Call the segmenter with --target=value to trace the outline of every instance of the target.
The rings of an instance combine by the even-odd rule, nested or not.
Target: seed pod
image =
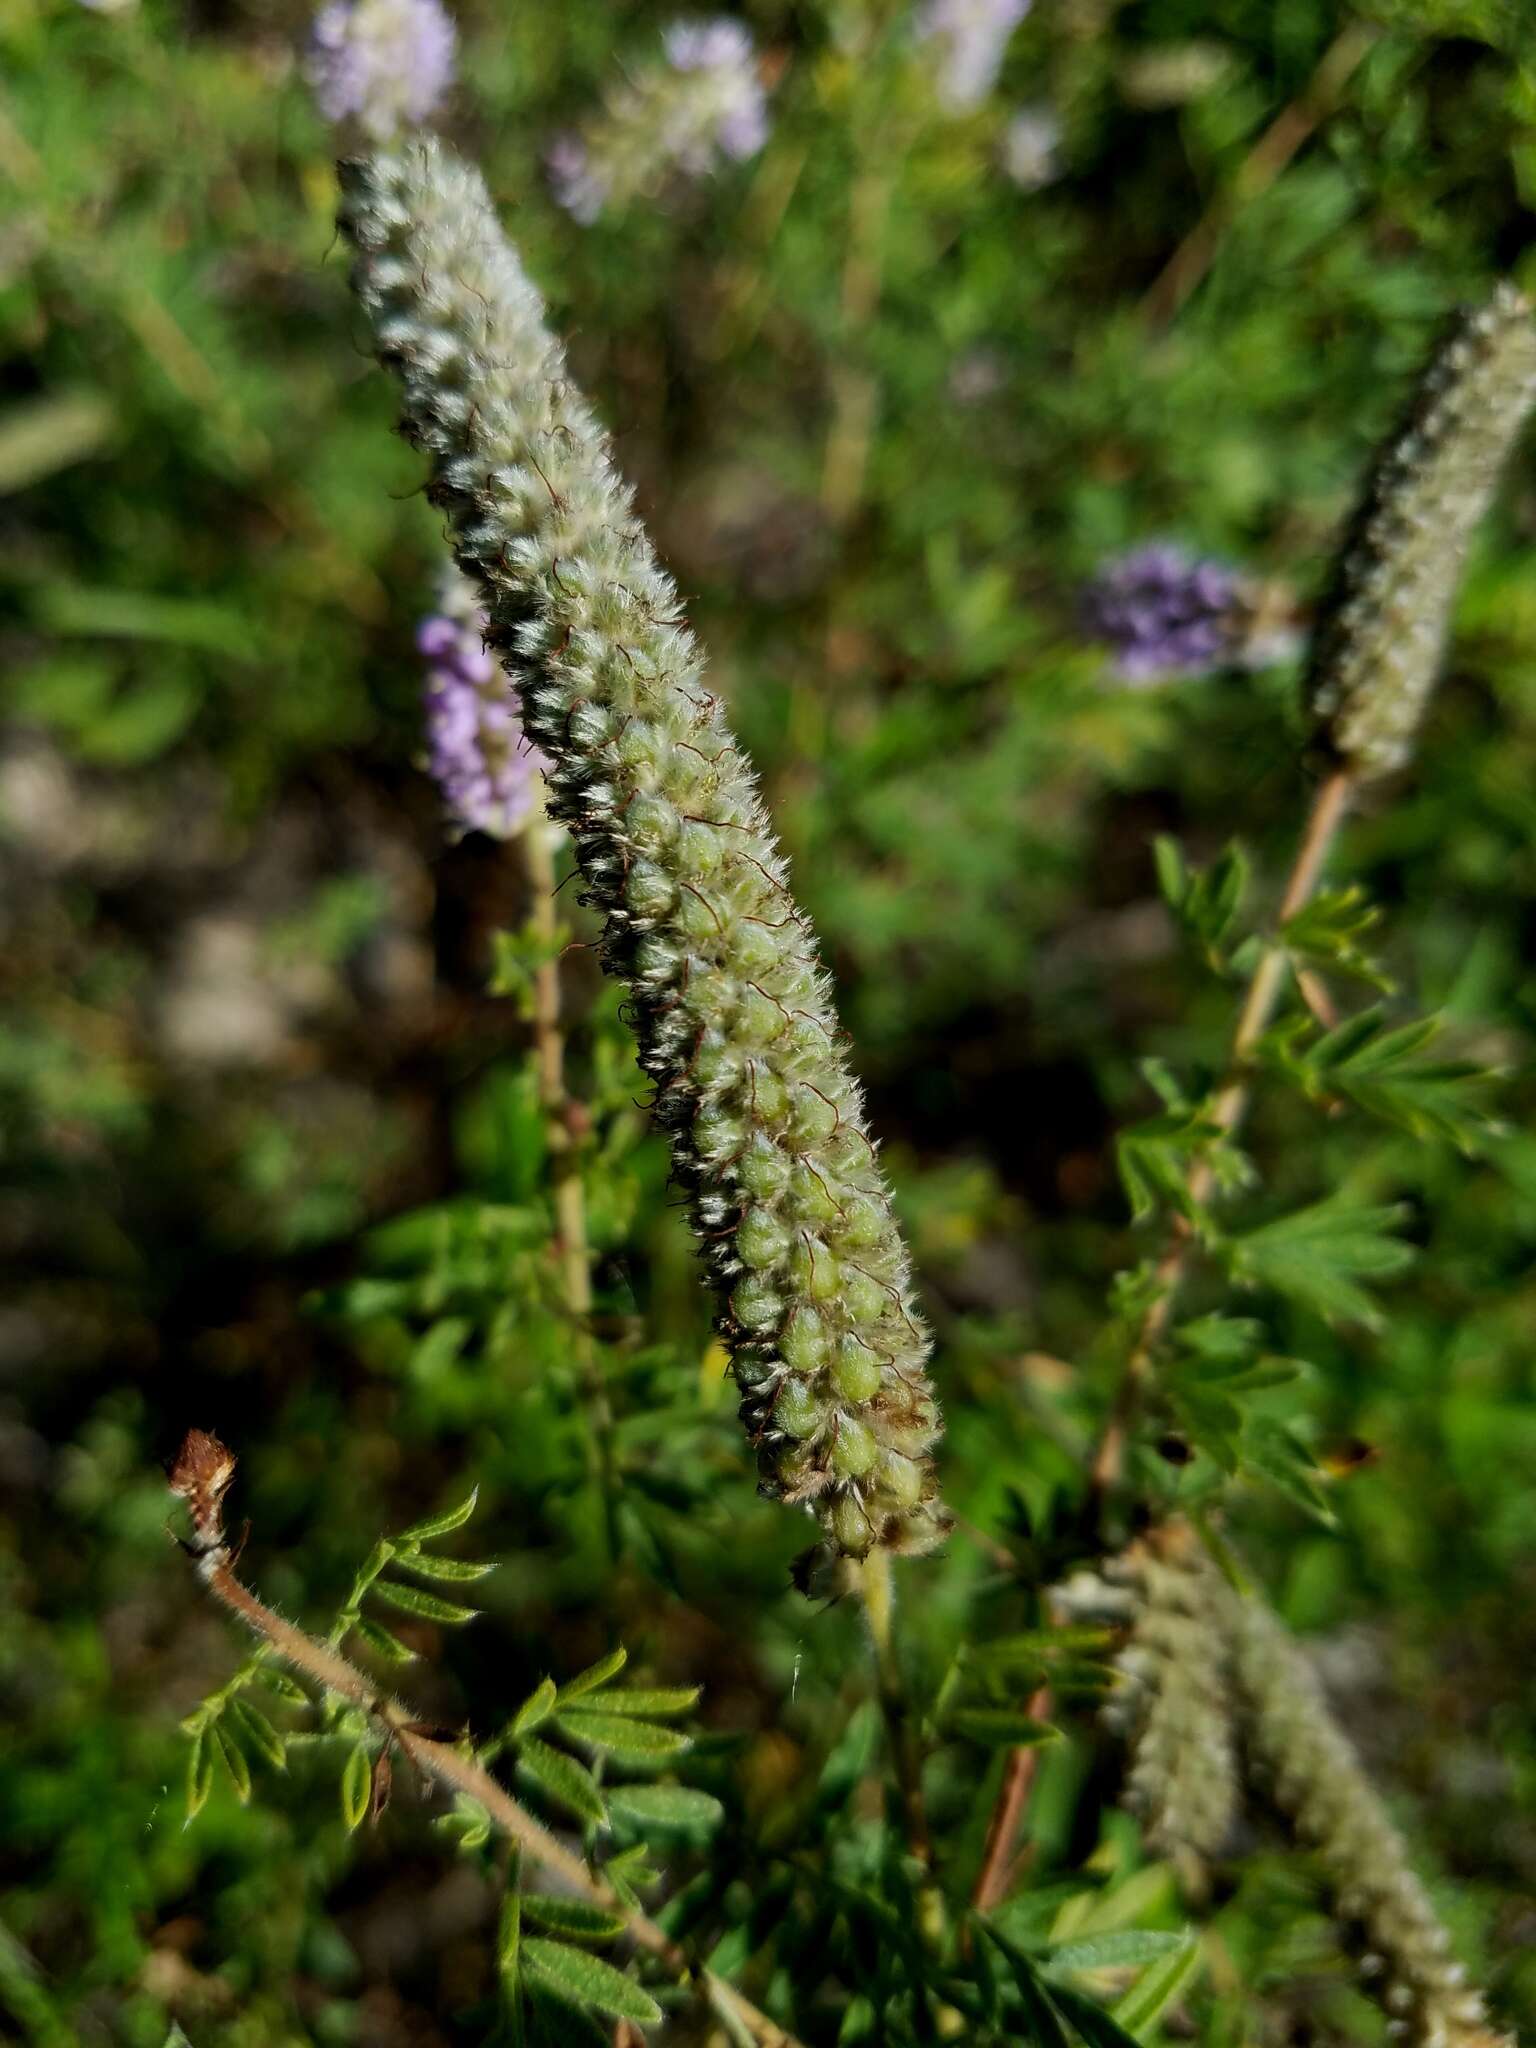
[[[1489,2027],[1481,1998],[1451,1954],[1449,1939],[1408,1860],[1407,1849],[1325,1701],[1319,1681],[1295,1642],[1261,1601],[1231,1597],[1230,1610],[1235,1637],[1234,1667],[1245,1743],[1260,1781],[1298,1836],[1315,1851],[1331,1882],[1337,1916],[1349,1931],[1368,1987],[1387,2012],[1395,2036],[1417,2048],[1500,2048],[1499,2038]]]
[[[378,356],[403,386],[403,433],[431,456],[430,496],[446,513],[456,556],[489,615],[488,637],[520,690],[526,728],[549,759],[550,810],[569,828],[588,894],[604,915],[603,963],[630,988],[640,1053],[710,1272],[766,1494],[813,1507],[836,1553],[927,1551],[945,1529],[929,1456],[940,1422],[925,1370],[930,1343],[912,1308],[910,1272],[809,930],[793,901],[754,779],[704,681],[702,660],[592,414],[571,384],[537,294],[502,235],[480,177],[433,139],[343,164],[340,226],[356,250],[353,285],[372,323]]]
[[[1459,319],[1423,376],[1408,422],[1387,444],[1370,479],[1314,641],[1307,692],[1322,738],[1334,756],[1360,780],[1373,780],[1406,764],[1439,664],[1467,552],[1536,393],[1536,328],[1529,299],[1506,281],[1486,302]]]

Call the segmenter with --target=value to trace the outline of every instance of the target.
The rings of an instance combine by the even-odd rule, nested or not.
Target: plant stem
[[[319,1686],[352,1702],[379,1724],[386,1741],[407,1756],[423,1776],[480,1804],[494,1825],[535,1864],[589,1903],[623,1915],[632,1940],[688,1982],[724,2022],[737,2024],[762,2048],[802,2048],[799,2043],[720,1977],[699,1966],[647,1914],[630,1908],[498,1783],[474,1758],[419,1731],[412,1709],[387,1695],[336,1651],[309,1636],[267,1607],[236,1578],[222,1543],[199,1556],[198,1573],[213,1596],[257,1634],[274,1655]]]
[[[878,1550],[866,1557],[860,1569],[861,1589],[874,1655],[879,1693],[899,1788],[905,1836],[910,1853],[926,1867],[932,1866],[932,1846],[921,1785],[921,1758],[908,1706],[894,1640],[894,1585],[889,1552]]]
[[[552,1175],[557,1252],[564,1303],[572,1321],[579,1377],[589,1427],[594,1481],[601,1490],[605,1534],[610,1563],[617,1565],[621,1552],[613,1446],[613,1415],[592,1330],[593,1295],[584,1190],[578,1141],[583,1109],[569,1095],[565,1084],[562,1006],[555,894],[554,830],[541,808],[525,824],[520,840],[530,895],[530,920],[540,948],[534,973],[533,1020],[538,1088]]]
[[[1209,271],[1221,241],[1243,209],[1267,191],[1322,122],[1333,111],[1346,84],[1377,39],[1378,30],[1357,22],[1348,24],[1328,47],[1302,92],[1278,114],[1242,162],[1229,185],[1213,199],[1145,294],[1141,312],[1150,325],[1160,328],[1172,321]]]
[[[1276,918],[1276,935],[1266,948],[1251,979],[1230,1047],[1227,1078],[1212,1107],[1211,1118],[1222,1138],[1235,1134],[1245,1117],[1252,1087],[1244,1064],[1271,1021],[1284,986],[1290,959],[1278,933],[1311,900],[1355,786],[1348,770],[1336,769],[1318,786]],[[1154,1272],[1155,1292],[1142,1320],[1091,1469],[1092,1499],[1100,1503],[1120,1477],[1129,1429],[1150,1374],[1156,1347],[1166,1330],[1197,1239],[1183,1218],[1176,1221]],[[1191,1169],[1188,1186],[1192,1203],[1198,1205],[1210,1197],[1216,1178],[1208,1149]]]
[[[1013,1747],[1007,1758],[1002,1783],[989,1823],[980,1868],[971,1897],[976,1913],[985,1914],[995,1909],[1007,1892],[1015,1863],[1015,1849],[1037,1773],[1041,1746],[1037,1743]],[[1025,1710],[1032,1719],[1044,1719],[1052,1709],[1050,1689],[1041,1686],[1031,1697]]]

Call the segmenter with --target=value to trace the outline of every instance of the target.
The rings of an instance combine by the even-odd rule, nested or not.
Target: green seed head
[[[657,563],[603,435],[572,383],[537,294],[502,235],[480,179],[434,139],[343,164],[341,226],[356,252],[353,281],[382,360],[401,382],[405,432],[431,461],[430,494],[490,618],[488,635],[520,693],[527,730],[549,759],[549,808],[569,832],[591,901],[604,916],[603,964],[628,985],[641,1054],[696,1222],[766,1490],[817,1515],[831,1549],[862,1557],[876,1543],[907,1554],[932,1549],[946,1526],[927,1461],[939,1424],[925,1376],[929,1344],[912,1307],[909,1268],[806,921],[796,907],[754,780],[708,687],[674,587]],[[824,1428],[837,1399],[859,1408]]]

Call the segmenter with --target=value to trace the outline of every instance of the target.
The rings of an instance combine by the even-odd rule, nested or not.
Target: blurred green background
[[[160,1464],[189,1424],[216,1429],[241,1455],[248,1570],[286,1612],[324,1617],[374,1537],[479,1480],[478,1553],[503,1558],[477,1629],[434,1648],[429,1711],[489,1724],[546,1671],[574,1670],[621,1624],[639,1666],[705,1687],[705,1762],[763,1835],[863,1696],[856,1626],[787,1590],[801,1527],[758,1503],[620,1021],[587,953],[566,956],[572,1071],[600,1131],[589,1169],[607,1364],[621,1418],[615,1571],[558,1318],[541,1302],[542,1150],[518,1005],[490,991],[494,934],[527,914],[517,859],[483,839],[449,845],[421,755],[414,620],[428,608],[442,541],[346,292],[328,136],[299,74],[306,10],[283,0],[152,0],[111,15],[64,0],[6,0],[0,12],[0,1263],[0,2037],[162,2046],[172,2016],[201,2044],[452,2044],[486,2038],[488,1889],[409,1818],[349,1840],[322,1779],[267,1784],[248,1810],[225,1787],[183,1828],[179,1718],[243,1653],[168,1543]],[[818,923],[914,1243],[948,1418],[946,1492],[986,1530],[1064,1490],[1109,1391],[1093,1350],[1114,1273],[1144,1252],[1114,1175],[1114,1129],[1156,1107],[1138,1061],[1214,1062],[1232,998],[1185,956],[1157,896],[1149,840],[1171,831],[1201,860],[1239,833],[1271,897],[1310,787],[1294,663],[1134,691],[1078,630],[1082,581],[1120,547],[1171,535],[1269,581],[1304,622],[1365,461],[1449,308],[1523,260],[1536,200],[1536,30],[1524,5],[1437,0],[1349,12],[1322,0],[1038,0],[982,109],[946,118],[868,9],[762,0],[746,13],[774,82],[770,144],[755,162],[585,229],[551,205],[541,154],[670,18],[654,7],[463,0],[461,83],[441,125],[481,162],[686,596]],[[1387,1293],[1381,1330],[1334,1329],[1270,1304],[1277,1341],[1314,1365],[1306,1400],[1338,1525],[1256,1492],[1233,1516],[1290,1621],[1315,1637],[1334,1694],[1511,2016],[1536,2026],[1536,1285],[1536,976],[1536,479],[1523,458],[1477,551],[1419,762],[1351,822],[1338,865],[1385,903],[1388,964],[1414,1002],[1447,1011],[1453,1047],[1503,1067],[1504,1135],[1477,1164],[1262,1097],[1253,1132],[1268,1204],[1354,1188],[1411,1204],[1419,1265]],[[1280,1960],[1263,2010],[1229,2000],[1213,2040],[1333,2040],[1367,2025],[1335,1977],[1292,1983]],[[1087,1721],[1044,1774],[1036,1866],[1047,1877],[1094,1845],[1078,1789],[1106,1765]],[[935,1669],[988,1562],[962,1531],[919,1581]],[[1053,176],[1020,190],[999,160],[1011,116],[1044,105],[1061,123]],[[1227,1923],[1252,1991],[1270,1969],[1240,1896]],[[975,1795],[954,1764],[934,1796],[960,1834]]]

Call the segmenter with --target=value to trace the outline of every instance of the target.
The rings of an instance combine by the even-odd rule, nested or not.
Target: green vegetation
[[[762,1499],[699,1263],[600,940],[564,842],[451,837],[424,763],[417,620],[435,606],[444,535],[345,277],[334,153],[301,70],[308,15],[290,0],[11,0],[0,16],[0,976],[0,2039],[137,2048],[433,2048],[514,2040],[764,2040],[825,2044],[1385,2041],[1359,1930],[1407,1929],[1410,2040],[1477,2043],[1427,1911],[1287,1639],[1233,1593],[1260,1587],[1308,1652],[1501,2036],[1536,2028],[1536,1727],[1528,1622],[1536,1554],[1536,1069],[1536,496],[1519,453],[1476,535],[1415,758],[1322,821],[1330,777],[1302,698],[1308,639],[1352,503],[1454,306],[1519,282],[1536,194],[1536,61],[1520,11],[1489,1],[1035,0],[979,105],[946,106],[902,11],[859,4],[752,8],[769,125],[763,148],[577,220],[554,203],[544,153],[655,60],[669,12],[465,1],[442,134],[478,164],[679,589],[817,931],[932,1330],[947,1540],[864,1586],[800,1565],[817,1523]],[[1244,642],[1207,675],[1129,683],[1085,629],[1083,586],[1123,550],[1169,538],[1232,569]],[[164,1466],[193,1427],[232,1447],[238,1582],[387,1694],[388,1708],[253,1647],[170,1543]],[[484,1772],[598,1873],[560,1876],[437,1752]],[[1049,107],[1061,133],[1027,175],[1008,174],[1011,124]],[[1283,902],[1309,812],[1326,872]],[[1345,1876],[1335,1816],[1388,1869]]]

